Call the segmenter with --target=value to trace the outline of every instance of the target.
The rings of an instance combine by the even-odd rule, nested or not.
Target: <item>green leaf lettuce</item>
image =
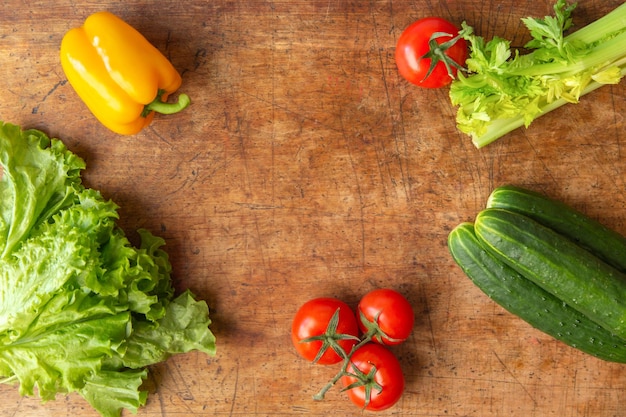
[[[20,395],[33,395],[37,392],[43,401],[53,400],[58,393],[77,392],[105,417],[120,416],[122,408],[134,412],[146,402],[147,393],[140,389],[149,365],[162,361],[175,354],[197,350],[211,355],[215,354],[215,338],[210,329],[208,306],[204,301],[197,301],[189,291],[175,297],[171,281],[171,266],[167,254],[162,248],[164,241],[145,230],[139,230],[141,245],[135,248],[116,224],[118,217],[116,203],[105,200],[98,191],[84,187],[80,175],[86,164],[58,139],[51,139],[39,130],[23,130],[18,126],[0,122],[0,330],[0,383],[19,383]]]

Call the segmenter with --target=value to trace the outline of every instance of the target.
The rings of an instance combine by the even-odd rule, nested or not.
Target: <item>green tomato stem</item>
[[[348,375],[355,376],[347,371],[350,364],[350,359],[352,356],[359,348],[372,341],[372,334],[368,333],[360,340],[360,342],[353,346],[350,352],[346,354],[341,348],[340,348],[343,353],[344,359],[341,368],[329,382],[316,394],[313,397],[314,400],[319,401],[323,400],[325,395],[342,377]]]

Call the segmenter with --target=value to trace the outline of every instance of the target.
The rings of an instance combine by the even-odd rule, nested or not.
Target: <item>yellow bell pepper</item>
[[[108,12],[104,11],[90,15],[85,21],[82,27],[75,28],[66,33],[61,43],[60,54],[62,67],[71,85],[93,114],[104,126],[117,133],[127,135],[135,134],[151,123],[155,112],[166,114],[176,113],[189,105],[190,101],[188,95],[180,94],[176,103],[167,103],[167,98],[180,87],[182,80],[180,75],[164,55],[150,43],[138,31],[118,17]]]

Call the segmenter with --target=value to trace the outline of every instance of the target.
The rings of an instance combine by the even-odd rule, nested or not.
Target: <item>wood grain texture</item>
[[[461,221],[472,220],[494,187],[507,182],[524,185],[566,201],[622,233],[626,233],[626,162],[623,155],[626,84],[603,87],[575,106],[566,106],[483,149],[476,151],[468,138],[455,130],[454,114],[445,90],[425,91],[409,85],[398,76],[392,54],[402,29],[421,16],[440,15],[458,23],[465,20],[486,37],[501,35],[520,47],[529,39],[519,19],[528,15],[542,16],[552,11],[552,0],[401,0],[155,1],[137,0],[96,2],[7,0],[0,5],[0,119],[57,136],[88,162],[84,181],[120,205],[121,225],[134,240],[134,230],[143,226],[166,239],[178,289],[189,288],[210,304],[219,350],[214,358],[195,353],[178,356],[150,369],[148,405],[137,413],[140,417],[293,416],[360,415],[337,388],[321,403],[310,398],[334,373],[337,368],[312,366],[297,357],[289,341],[290,319],[300,304],[315,296],[337,296],[354,305],[363,293],[377,287],[393,287],[404,293],[416,309],[416,329],[407,343],[396,348],[407,377],[407,391],[398,405],[378,415],[425,416],[625,417],[626,367],[588,357],[534,330],[490,301],[456,268],[446,248],[447,233]],[[111,10],[132,24],[169,57],[184,77],[181,89],[192,97],[192,106],[174,117],[158,117],[148,129],[133,137],[119,137],[98,124],[72,91],[60,67],[57,51],[63,34],[99,9]],[[20,398],[16,387],[0,385],[0,417],[97,416],[79,396],[70,395],[42,405],[37,398]],[[621,1],[580,0],[575,24],[580,27],[615,8]]]

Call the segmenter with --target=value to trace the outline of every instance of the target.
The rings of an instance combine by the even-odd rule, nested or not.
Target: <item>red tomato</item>
[[[305,359],[321,364],[335,364],[345,359],[337,353],[334,346],[338,346],[348,355],[358,340],[358,325],[352,309],[344,302],[334,298],[323,297],[310,300],[301,306],[293,319],[291,333],[292,341],[298,353]],[[331,324],[331,320],[336,313],[338,320]]]
[[[411,305],[405,297],[396,291],[391,289],[377,289],[366,294],[360,301],[357,308],[357,313],[361,330],[366,334],[371,333],[373,336],[372,340],[378,343],[389,345],[395,345],[401,343],[407,339],[412,331],[414,324],[414,312]]]
[[[396,64],[401,75],[410,82],[421,87],[432,88],[438,88],[449,84],[456,75],[459,67],[463,67],[468,56],[467,42],[462,38],[454,39],[460,31],[453,23],[438,17],[428,17],[416,21],[406,28],[398,40],[395,52]],[[436,40],[430,38],[437,35]],[[437,36],[444,33],[446,36]]]
[[[361,408],[373,411],[380,411],[391,407],[399,400],[404,391],[405,381],[400,363],[394,354],[382,345],[371,343],[367,343],[355,351],[351,357],[347,372],[359,376],[345,375],[341,377],[342,383],[351,401]]]

